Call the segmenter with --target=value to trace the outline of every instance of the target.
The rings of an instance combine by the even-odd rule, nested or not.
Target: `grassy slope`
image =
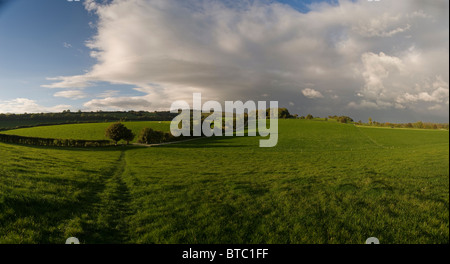
[[[449,149],[448,131],[429,131],[361,128],[337,123],[300,120],[280,120],[280,142],[275,148],[258,148],[258,138],[208,138],[189,142],[150,148],[122,148],[118,151],[46,149],[0,144],[0,157],[2,161],[0,187],[0,242],[41,242],[59,243],[69,236],[76,236],[86,243],[122,242],[151,243],[363,243],[367,237],[376,236],[383,243],[449,243]]]
[[[384,243],[448,243],[449,233],[449,193],[448,132],[444,131],[367,130],[348,125],[309,121],[280,120],[280,139],[277,147],[265,149],[258,148],[258,138],[219,138],[155,148],[138,150],[127,153],[128,169],[125,174],[125,180],[132,191],[133,203],[136,213],[129,219],[133,242],[156,243],[362,243],[370,236],[376,236]]]
[[[66,238],[75,233],[94,241],[93,237],[99,233],[105,234],[109,232],[103,224],[97,221],[102,215],[99,208],[103,206],[101,199],[105,189],[105,182],[114,170],[115,163],[119,158],[120,152],[111,150],[107,151],[101,150],[94,151],[84,150],[67,150],[47,148],[39,148],[0,144],[0,158],[1,162],[0,173],[0,243],[64,243]]]
[[[111,123],[89,123],[87,124],[73,124],[50,126],[44,126],[11,130],[0,132],[4,134],[10,134],[23,136],[36,137],[49,138],[72,139],[99,140],[107,139],[104,134],[106,129]],[[141,121],[133,122],[122,122],[127,128],[132,129],[136,136],[142,128],[147,127],[166,132],[170,131],[170,121]]]

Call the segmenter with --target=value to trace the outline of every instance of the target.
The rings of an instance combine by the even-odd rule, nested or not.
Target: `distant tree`
[[[424,125],[422,121],[417,121],[419,122],[414,123],[414,127],[417,128],[424,128]]]
[[[129,142],[134,140],[135,136],[135,135],[132,131],[131,129],[127,129],[123,131],[124,135],[123,133],[123,138],[121,138],[127,142],[127,145],[129,145]]]
[[[165,136],[164,132],[160,131],[154,131],[152,141],[152,143],[160,143],[164,142],[164,138]]]
[[[139,143],[146,144],[150,144],[154,130],[150,128],[143,128],[140,132],[137,139]]]
[[[313,116],[310,114],[309,113],[306,117],[306,119],[310,119],[309,120],[313,119]]]
[[[170,133],[164,133],[164,137],[163,141],[165,142],[172,141],[176,138],[169,132]]]
[[[124,136],[128,133],[128,129],[121,123],[119,122],[111,124],[107,129],[106,128],[105,135],[106,137],[114,141],[115,145],[122,139],[124,139]]]
[[[353,122],[353,119],[347,116],[341,116],[337,118],[337,121],[341,123],[348,123]]]
[[[291,118],[292,116],[289,112],[287,108],[278,108],[278,117],[281,118]]]
[[[150,128],[145,128],[143,129],[142,129],[138,136],[138,142],[144,144],[156,144],[164,142],[172,139],[171,134],[162,132],[163,131],[157,131]]]
[[[276,109],[278,110],[278,118],[283,118],[283,119],[287,118],[291,118],[293,117],[289,112],[287,108],[280,108]],[[270,119],[270,108],[266,109],[266,117],[269,117]]]
[[[371,117],[368,118],[369,124],[370,125],[374,124],[373,123],[373,122]]]

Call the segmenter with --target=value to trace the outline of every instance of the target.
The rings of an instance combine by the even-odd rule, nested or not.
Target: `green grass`
[[[279,120],[279,142],[275,148],[258,148],[259,137],[216,137],[150,148],[124,147],[86,150],[33,148],[0,143],[0,157],[2,162],[0,184],[0,243],[60,243],[70,236],[75,236],[85,243],[362,243],[370,236],[378,237],[381,243],[449,243],[449,131],[366,128],[341,123],[300,120]]]
[[[112,124],[112,122],[108,123],[97,123],[75,124],[69,124],[49,126],[41,126],[29,128],[17,129],[7,131],[3,131],[0,133],[23,136],[34,137],[49,138],[87,140],[102,140],[109,139],[105,137],[105,131],[108,126]],[[133,122],[122,122],[125,126],[133,131],[137,135],[145,127],[147,127],[166,132],[170,131],[170,121],[135,121]],[[137,138],[132,142],[136,142]]]
[[[105,190],[105,181],[109,178],[120,155],[118,151],[98,151],[49,149],[0,144],[0,158],[1,162],[0,173],[0,243],[64,243],[66,238],[72,234],[83,234],[88,231],[87,237],[91,237],[98,233],[101,227],[97,220],[100,216],[97,209],[102,206],[101,197]]]

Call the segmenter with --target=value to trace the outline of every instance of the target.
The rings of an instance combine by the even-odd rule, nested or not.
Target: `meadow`
[[[66,139],[87,140],[105,140],[109,139],[105,135],[105,129],[115,122],[106,122],[104,123],[96,123],[74,124],[53,125],[47,126],[39,126],[28,128],[23,128],[5,131],[2,131],[3,134],[8,134],[31,137]],[[137,136],[144,127],[149,127],[159,131],[168,132],[170,131],[170,121],[132,121],[130,122],[122,122],[125,126],[133,131]],[[134,143],[138,140],[135,138],[133,142]]]
[[[343,243],[362,244],[368,237],[375,236],[383,243],[449,243],[449,131],[359,127],[335,122],[303,120],[279,120],[279,144],[272,148],[258,148],[260,137],[215,137],[154,147],[126,146],[87,149],[30,147],[0,143],[0,243],[63,243],[67,237],[75,236],[83,243]],[[28,133],[55,137],[75,137],[68,131],[77,131],[81,139],[102,139],[105,124],[80,124],[68,129],[63,126],[43,127],[50,130],[43,132],[34,129],[14,130],[7,133]],[[135,130],[149,124],[131,122],[125,126]]]

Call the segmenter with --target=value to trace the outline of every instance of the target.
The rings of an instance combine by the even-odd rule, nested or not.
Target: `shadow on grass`
[[[153,147],[164,148],[236,148],[249,147],[249,145],[235,144],[234,144],[228,140],[230,140],[237,137],[203,137],[205,138],[200,138],[195,140],[183,142],[179,142],[171,144],[155,146],[151,146]]]
[[[113,168],[100,172],[90,179],[89,174],[84,177],[75,179],[44,176],[20,176],[27,184],[37,186],[37,183],[43,183],[51,189],[37,189],[32,192],[20,193],[8,193],[0,196],[0,215],[1,221],[0,226],[9,227],[19,226],[20,228],[33,231],[33,240],[28,243],[64,243],[68,237],[78,237],[82,243],[94,244],[125,243],[129,241],[126,223],[126,219],[131,213],[129,206],[131,198],[128,188],[121,178],[126,166],[126,162],[124,158],[124,151],[122,154]],[[69,193],[65,192],[67,186]],[[16,230],[12,229],[13,235]],[[59,186],[54,190],[54,186]]]
[[[1,144],[17,146],[27,147],[35,149],[45,149],[56,150],[77,151],[121,151],[130,149],[141,148],[145,147],[146,146],[126,145],[120,145],[114,146],[114,145],[102,147],[68,147],[46,146],[40,146],[24,144],[8,143],[4,142],[0,142]]]

